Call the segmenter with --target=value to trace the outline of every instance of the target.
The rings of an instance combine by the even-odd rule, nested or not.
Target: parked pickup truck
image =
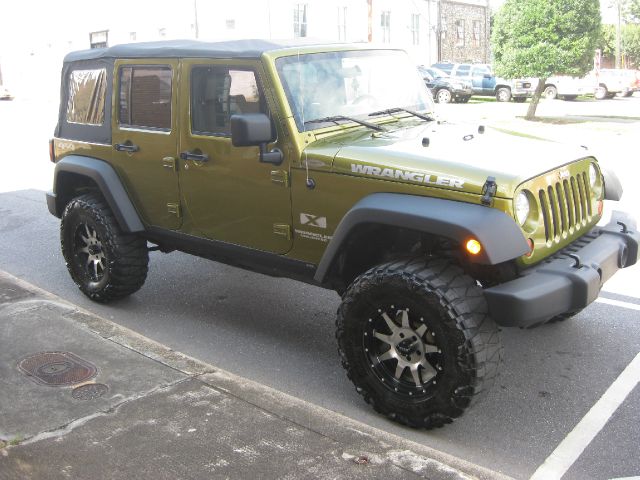
[[[509,80],[498,77],[494,74],[489,64],[452,64],[450,71],[450,75],[452,79],[463,79],[471,82],[474,95],[489,96],[495,96],[498,102],[507,102],[512,99],[517,102],[524,102],[532,93],[531,83],[529,79],[525,79]],[[448,71],[443,68],[443,64],[436,64],[435,66],[443,70]]]
[[[544,97],[548,99],[553,99],[574,100],[577,96],[584,95],[594,95],[596,90],[596,86],[595,82],[586,78],[581,78],[566,76],[554,76],[547,79],[545,83],[545,89],[543,93]],[[533,82],[537,86],[537,79]]]

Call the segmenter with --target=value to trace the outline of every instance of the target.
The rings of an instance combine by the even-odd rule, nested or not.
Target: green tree
[[[622,53],[625,65],[632,68],[638,68],[640,65],[640,24],[627,24],[622,26],[621,31],[621,35]],[[611,58],[615,57],[616,33],[616,29],[615,25],[610,25],[606,24],[602,25],[601,34],[596,48],[600,48],[604,57]]]
[[[533,120],[547,78],[553,75],[581,76],[590,70],[595,48],[599,37],[601,22],[599,0],[507,0],[496,14],[492,36],[492,44],[497,74],[507,78],[530,77],[538,78],[538,84],[525,118]]]
[[[636,23],[640,23],[640,0],[627,0],[627,5],[628,21]]]

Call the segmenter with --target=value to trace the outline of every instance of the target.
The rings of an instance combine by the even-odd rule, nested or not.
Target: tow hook
[[[616,223],[622,227],[621,233],[625,234],[629,233],[628,229],[625,223],[620,221],[616,221],[618,222]]]
[[[575,261],[573,268],[579,269],[583,266],[580,258],[577,254],[571,253],[567,255]]]

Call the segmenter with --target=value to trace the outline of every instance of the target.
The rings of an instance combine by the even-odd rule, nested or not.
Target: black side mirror
[[[279,149],[275,149],[269,152],[266,151],[266,145],[274,140],[273,130],[271,121],[267,115],[260,113],[252,113],[250,114],[242,114],[232,115],[230,119],[232,145],[236,147],[257,146],[260,148],[260,162],[278,165],[282,163],[283,159],[283,154]]]

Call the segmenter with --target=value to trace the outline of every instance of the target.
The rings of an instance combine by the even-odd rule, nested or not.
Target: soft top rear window
[[[66,115],[66,122],[87,125],[102,125],[104,122],[105,110],[105,101],[107,77],[106,69],[102,68],[100,69],[82,70],[72,70],[69,75],[68,84],[69,88]]]

